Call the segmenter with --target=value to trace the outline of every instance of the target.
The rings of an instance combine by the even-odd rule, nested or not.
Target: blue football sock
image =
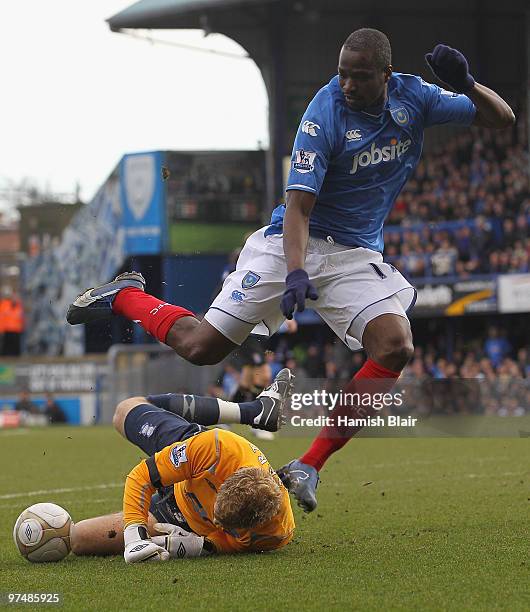
[[[256,400],[239,404],[241,415],[241,424],[253,425],[255,417],[257,417],[263,409],[263,405],[259,399]]]
[[[147,401],[156,406],[180,416],[188,421],[207,426],[222,423],[228,423],[253,424],[253,420],[263,409],[261,402],[257,400],[251,402],[239,403],[230,402],[220,399],[186,394],[169,393],[158,395],[147,395]]]

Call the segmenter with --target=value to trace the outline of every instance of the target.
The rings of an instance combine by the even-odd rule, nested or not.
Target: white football
[[[59,561],[68,555],[71,549],[70,542],[70,530],[72,523],[69,513],[61,507],[52,503],[38,503],[31,506],[22,512],[16,521],[13,532],[14,541],[23,557],[32,562],[44,562]]]

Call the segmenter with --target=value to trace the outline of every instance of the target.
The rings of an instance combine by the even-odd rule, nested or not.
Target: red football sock
[[[112,308],[114,313],[122,315],[132,321],[139,322],[143,329],[153,336],[162,343],[165,343],[167,335],[175,321],[183,317],[189,316],[196,317],[192,312],[184,308],[172,305],[146,293],[140,289],[130,287],[122,290],[117,294],[113,302]]]
[[[309,449],[299,460],[304,463],[310,465],[320,471],[326,460],[335,452],[344,446],[363,426],[350,427],[334,425],[323,427]],[[394,385],[401,372],[390,371],[369,358],[343,390],[343,393],[359,393],[362,397],[362,393],[387,393]],[[377,411],[370,406],[339,405],[328,415],[335,419],[339,416],[346,416],[350,418],[364,418],[374,415]]]

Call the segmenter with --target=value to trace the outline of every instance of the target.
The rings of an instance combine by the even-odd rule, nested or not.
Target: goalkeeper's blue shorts
[[[208,429],[204,426],[186,421],[184,418],[151,404],[140,404],[131,410],[125,418],[124,429],[127,439],[151,456],[173,443],[185,440]],[[160,488],[152,497],[150,511],[158,521],[174,524],[191,531],[183,515],[178,508],[173,492],[173,486]]]
[[[185,440],[197,434],[207,430],[207,428],[196,423],[190,423],[182,417],[148,403],[136,406],[127,414],[124,424],[124,431],[127,439],[146,453],[151,456],[173,443]]]

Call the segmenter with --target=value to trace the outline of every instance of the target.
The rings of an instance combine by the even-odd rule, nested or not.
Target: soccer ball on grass
[[[16,521],[13,532],[14,541],[23,557],[32,562],[44,562],[59,561],[68,555],[71,549],[70,542],[70,530],[72,523],[69,513],[61,507],[52,503],[38,503],[31,506],[22,512]]]

